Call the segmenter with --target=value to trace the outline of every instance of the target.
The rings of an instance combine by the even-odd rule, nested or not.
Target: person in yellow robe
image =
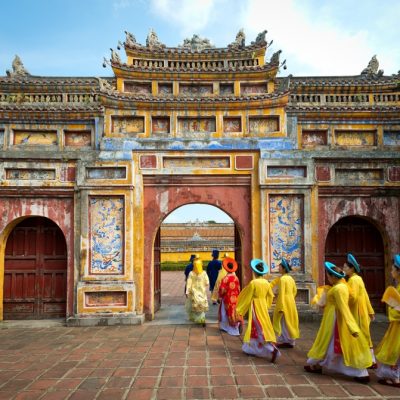
[[[286,259],[282,259],[279,267],[279,271],[282,276],[275,279],[271,282],[272,291],[277,293],[277,297],[273,317],[273,326],[277,339],[277,348],[293,348],[295,344],[295,340],[300,337],[298,313],[295,298],[297,294],[297,289],[295,281],[289,274],[292,269]]]
[[[206,272],[203,269],[202,261],[198,258],[193,261],[193,270],[189,273],[187,281],[186,290],[187,301],[186,302],[186,309],[190,320],[194,322],[205,326],[206,322],[205,317],[205,313],[208,309],[207,289],[209,285],[209,279]]]
[[[352,377],[357,381],[361,383],[368,383],[370,378],[367,370],[372,364],[372,359],[368,341],[364,336],[353,317],[348,305],[349,297],[349,289],[344,279],[345,274],[340,269],[330,262],[325,262],[325,267],[327,274],[328,280],[332,287],[327,293],[327,298],[320,327],[315,340],[308,354],[307,365],[303,366],[307,372],[316,373],[322,373],[322,369],[325,368],[333,372],[338,372]]]
[[[378,367],[376,371],[376,374],[379,379],[378,381],[380,384],[392,386],[400,388],[400,254],[396,254],[394,257],[391,273],[393,279],[395,280],[397,287],[388,287],[382,300],[386,302],[389,306],[388,312],[389,322],[389,326],[382,340],[376,348],[376,358],[378,362]]]
[[[242,349],[244,353],[260,357],[266,358],[273,362],[281,355],[278,349],[275,345],[276,338],[269,315],[268,310],[271,306],[274,295],[273,295],[270,283],[262,277],[269,272],[269,267],[262,259],[253,259],[250,264],[253,274],[253,279],[239,294],[236,308],[237,318],[239,320],[248,313],[248,322],[246,331],[243,340]]]
[[[369,297],[362,278],[359,274],[361,273],[361,268],[355,257],[350,253],[348,253],[346,261],[343,266],[343,270],[346,276],[347,283],[350,289],[349,306],[351,312],[354,318],[361,330],[363,334],[368,340],[373,361],[372,368],[376,369],[376,362],[373,350],[373,346],[370,333],[370,322],[375,319],[375,313],[371,305]]]

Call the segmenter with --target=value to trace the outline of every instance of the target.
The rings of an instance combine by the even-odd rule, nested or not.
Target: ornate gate
[[[65,317],[66,313],[67,263],[67,252],[65,239],[62,232],[55,223],[45,218],[33,217],[26,219],[15,227],[8,238],[5,253],[4,300],[4,319],[40,319]]]
[[[325,259],[334,263],[339,266],[342,266],[346,259],[347,252],[351,252],[362,266],[362,275],[366,288],[375,311],[384,311],[384,306],[380,300],[384,291],[385,285],[384,250],[383,241],[380,232],[369,222],[363,218],[355,217],[345,217],[337,222],[330,230],[326,241],[325,250]]]

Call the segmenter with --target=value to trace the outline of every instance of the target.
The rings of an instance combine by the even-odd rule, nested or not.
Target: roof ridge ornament
[[[267,30],[263,30],[265,31],[260,32],[257,36],[255,41],[251,42],[252,46],[254,44],[259,45],[263,45],[267,43],[266,39],[265,38],[268,31]]]
[[[146,46],[150,48],[151,49],[162,49],[166,47],[165,44],[161,43],[159,40],[157,35],[155,31],[151,28],[146,39]]]
[[[111,62],[114,63],[122,64],[122,63],[121,59],[119,55],[114,49],[110,48],[111,52]]]
[[[15,77],[30,76],[30,73],[27,71],[18,55],[15,55],[14,59],[12,63],[12,71],[6,69],[6,73],[8,77]]]
[[[103,78],[97,77],[97,79],[99,83],[99,89],[101,92],[105,92],[109,94],[112,94],[118,92],[116,88],[109,83],[109,81]]]
[[[210,41],[210,40],[206,38],[201,38],[198,34],[194,34],[192,38],[185,38],[182,45],[178,45],[179,48],[189,49],[192,51],[198,51],[200,52],[206,49],[216,48],[215,47]]]
[[[243,27],[242,29],[240,29],[236,36],[235,41],[228,45],[228,48],[233,49],[241,49],[245,47],[245,40],[246,38]]]
[[[384,71],[383,70],[379,70],[379,63],[376,57],[376,55],[374,55],[369,62],[367,66],[361,73],[361,75],[365,75],[378,77],[383,76]]]

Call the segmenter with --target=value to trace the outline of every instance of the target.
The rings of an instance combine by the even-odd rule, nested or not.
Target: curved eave
[[[176,99],[154,98],[150,99],[142,98],[131,98],[119,95],[115,96],[111,94],[99,93],[100,99],[104,107],[109,108],[113,108],[147,110],[213,110],[233,110],[260,109],[284,107],[288,104],[289,96],[289,92],[283,92],[276,95],[266,96],[258,96],[242,98],[235,98],[229,99],[216,97],[211,99],[200,98],[198,99],[182,98]]]
[[[134,47],[131,47],[125,44],[125,49],[126,55],[135,58],[144,59],[165,60],[163,59],[176,60],[210,60],[233,59],[239,59],[251,57],[253,55],[257,57],[264,56],[266,51],[267,42],[260,42],[262,43],[246,46],[240,49],[228,48],[211,48],[200,51],[193,51],[189,49],[175,47],[155,48],[151,48],[139,45]]]
[[[294,106],[289,105],[286,109],[286,113],[289,115],[295,115],[300,118],[304,117],[307,118],[314,118],[341,119],[345,118],[360,119],[370,119],[371,117],[379,119],[383,119],[392,118],[400,120],[400,106],[390,106],[354,107],[345,106],[340,107],[316,107]]]
[[[293,93],[323,92],[330,93],[333,91],[348,92],[352,92],[367,91],[371,92],[400,90],[400,77],[380,77],[373,79],[363,78],[360,76],[349,76],[347,77],[331,77],[321,78],[317,80],[311,77],[299,78],[292,78],[290,85],[290,87]],[[281,80],[286,78],[277,78]]]
[[[277,65],[269,66],[264,69],[256,70],[234,70],[230,69],[217,71],[203,70],[184,71],[180,70],[139,70],[114,64],[112,66],[114,73],[117,78],[134,79],[156,79],[164,81],[165,80],[177,79],[182,80],[200,80],[204,81],[211,80],[221,80],[241,78],[254,80],[269,79],[275,79],[279,69]]]

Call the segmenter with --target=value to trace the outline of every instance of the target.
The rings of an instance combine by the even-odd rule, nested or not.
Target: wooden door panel
[[[161,229],[159,228],[155,238],[154,247],[154,262],[153,260],[154,268],[154,312],[158,311],[161,306]]]
[[[65,240],[61,231],[55,224],[45,218],[33,217],[25,220],[15,227],[8,239],[5,254],[4,305],[4,319],[37,319],[59,317],[64,317],[66,309],[67,256]]]
[[[355,217],[348,217],[341,220],[330,229],[326,242],[325,259],[341,267],[346,260],[347,253],[351,252],[362,266],[362,276],[373,307],[378,311],[383,311],[384,307],[380,301],[385,288],[384,253],[383,242],[379,231],[371,224],[367,221],[363,219]]]

